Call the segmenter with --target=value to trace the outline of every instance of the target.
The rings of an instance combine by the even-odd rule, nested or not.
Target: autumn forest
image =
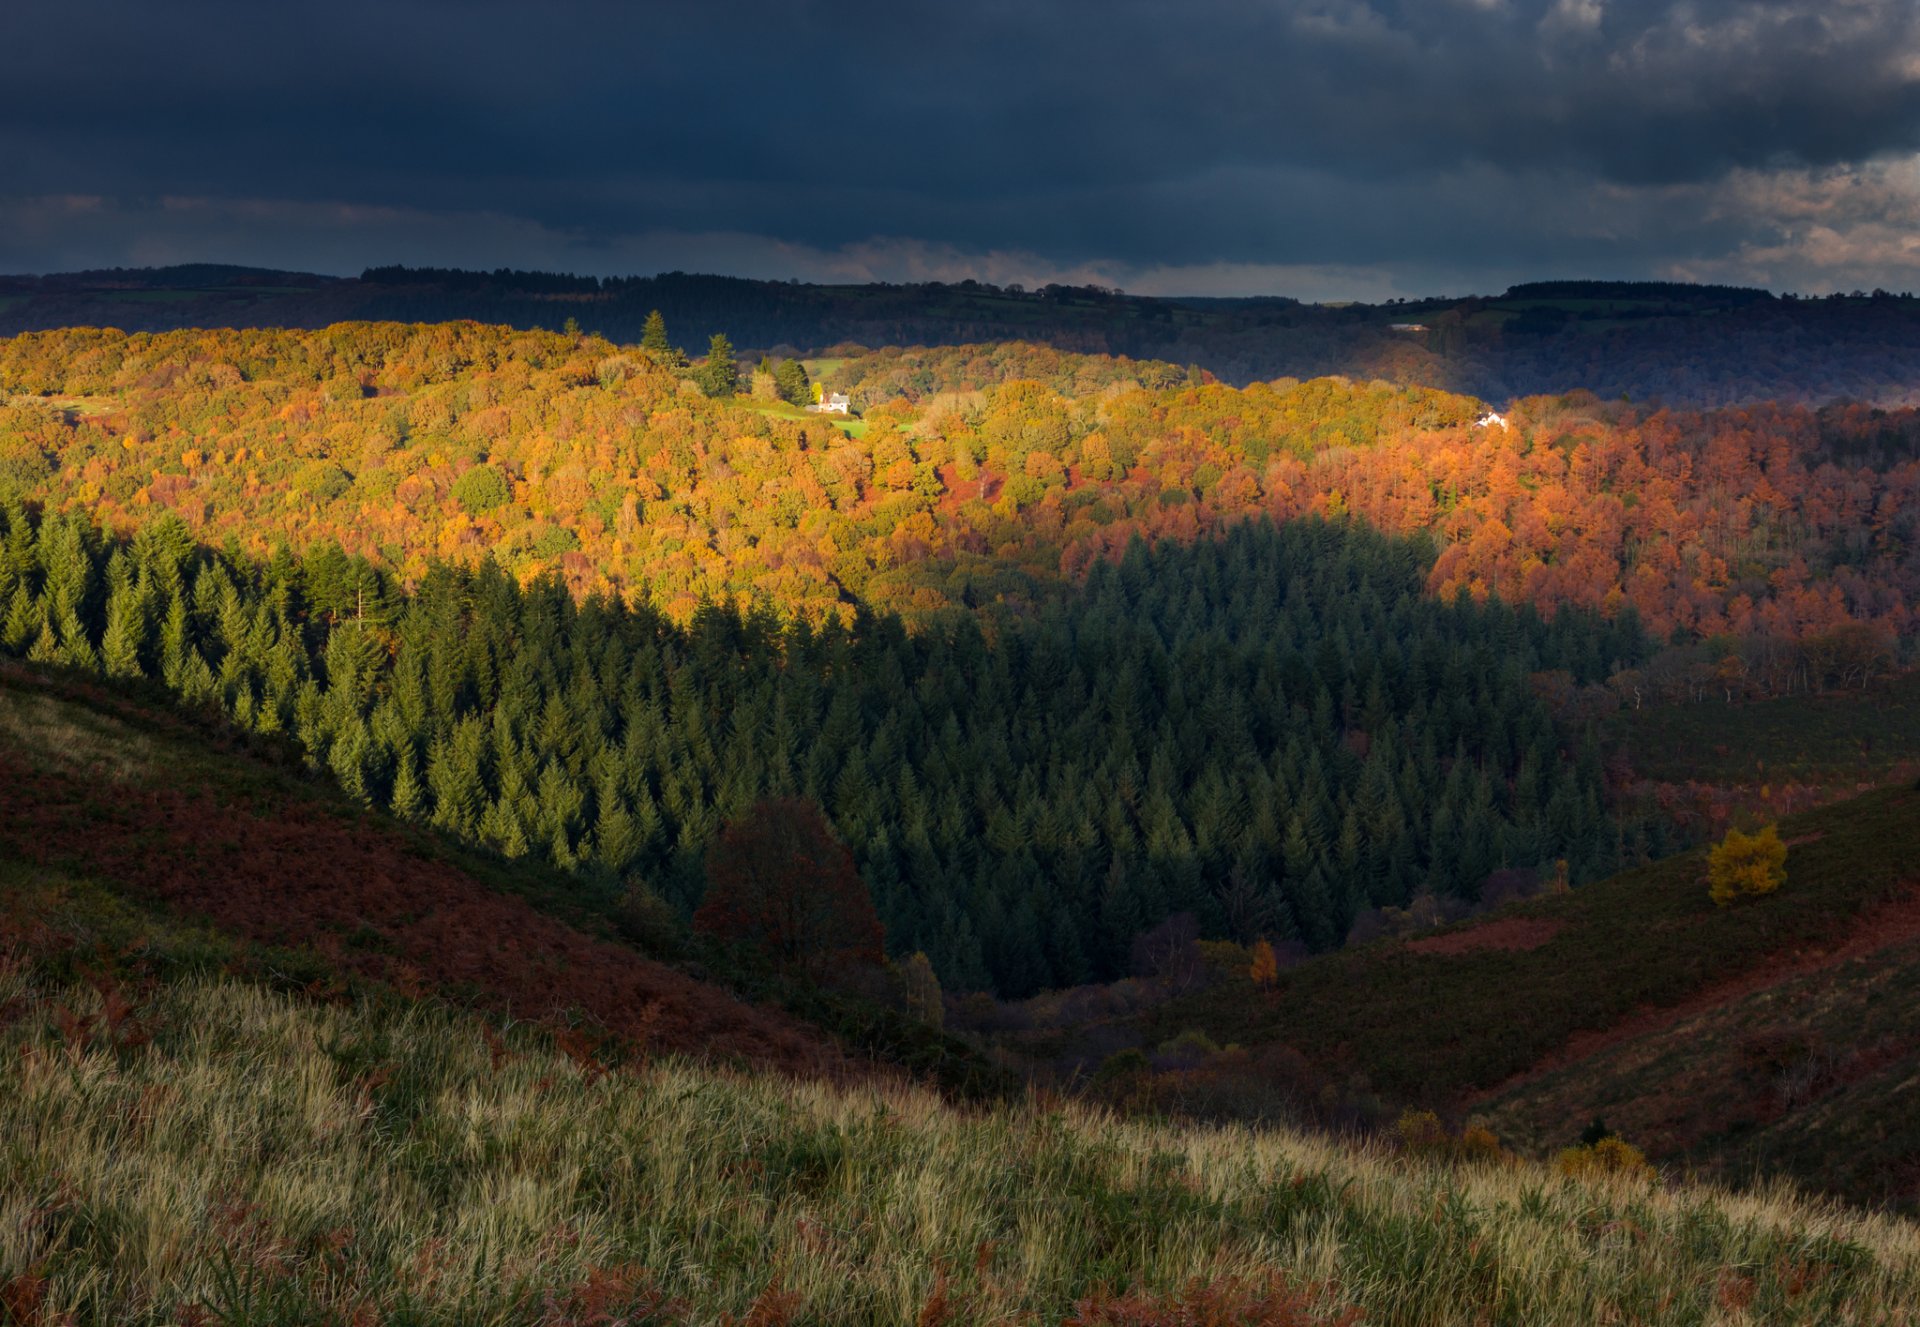
[[[813,364],[823,386],[851,394],[857,418],[809,415],[752,386],[783,366],[691,363],[677,349],[465,324],[346,324],[319,331],[47,332],[0,342],[0,646],[28,658],[159,683],[251,729],[287,735],[356,798],[506,856],[546,858],[594,890],[640,890],[684,918],[701,902],[704,854],[723,826],[769,795],[809,798],[852,850],[895,955],[925,952],[945,985],[1017,995],[1126,974],[1137,936],[1181,915],[1210,935],[1328,950],[1367,915],[1433,897],[1473,905],[1495,874],[1578,884],[1681,847],[1692,831],[1630,789],[1595,725],[1612,712],[1666,701],[1775,696],[1865,685],[1911,654],[1920,572],[1920,413],[1847,407],[1656,411],[1578,394],[1521,400],[1504,412],[1438,390],[1329,378],[1228,387],[1204,371],[1013,344],[863,353]]]

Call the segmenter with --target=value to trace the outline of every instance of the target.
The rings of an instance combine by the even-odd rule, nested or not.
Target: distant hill
[[[1920,404],[1920,383],[1910,369],[1920,348],[1920,301],[1882,292],[1827,299],[1778,298],[1763,290],[1663,282],[1554,281],[1516,285],[1499,296],[1321,307],[1278,298],[1150,298],[1100,288],[1051,285],[1035,291],[976,282],[831,286],[680,273],[616,279],[533,272],[376,267],[350,279],[205,265],[0,278],[0,334],[94,325],[146,332],[200,326],[317,328],[352,319],[432,322],[461,319],[559,331],[569,320],[618,342],[636,342],[648,311],[661,309],[680,348],[698,355],[713,332],[725,332],[737,347],[817,355],[836,347],[938,346],[1020,339],[1062,350],[1195,365],[1233,383],[1333,374],[1442,388],[1492,400],[1573,390],[1697,408],[1772,400],[1820,405],[1840,398],[1881,405]]]

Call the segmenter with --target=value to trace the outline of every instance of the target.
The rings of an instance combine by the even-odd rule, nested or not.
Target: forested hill
[[[677,273],[616,279],[508,271],[376,268],[350,279],[199,264],[173,268],[0,278],[0,334],[85,325],[149,331],[194,327],[320,327],[347,320],[442,321],[456,318],[559,331],[570,321],[617,341],[638,341],[649,310],[663,310],[683,349],[696,353],[712,332],[725,332],[739,346],[815,354],[836,346],[948,345],[1024,338],[1063,350],[1192,364],[1234,383],[1335,374],[1444,388],[1491,400],[1583,388],[1602,396],[1698,407],[1773,400],[1818,404],[1844,399],[1884,405],[1920,403],[1920,387],[1909,370],[1920,347],[1920,302],[1882,292],[1818,299],[1777,298],[1765,291],[1659,282],[1543,282],[1514,287],[1503,294],[1380,305],[1306,305],[1286,298],[1175,299],[1132,296],[1101,288],[1050,286],[1034,291],[979,283],[829,286]]]
[[[1616,614],[1629,604],[1661,638],[1721,641],[1704,666],[1741,656],[1716,682],[1775,693],[1857,674],[1915,628],[1920,592],[1920,412],[1774,407],[1699,413],[1647,410],[1577,394],[1521,402],[1496,423],[1472,397],[1332,379],[1231,388],[1159,366],[998,345],[813,363],[828,383],[846,381],[866,415],[843,428],[774,399],[709,397],[675,358],[594,338],[463,325],[349,324],[317,332],[45,333],[0,340],[0,488],[125,529],[172,511],[204,541],[258,557],[335,542],[416,578],[435,557],[470,564],[490,555],[522,577],[552,570],[577,591],[642,597],[684,622],[704,599],[828,617],[859,603],[915,615],[1033,600],[1132,541],[1212,537],[1251,517],[1346,516],[1436,544],[1426,588],[1439,595],[1496,593],[1551,615],[1563,602]]]
[[[413,594],[336,554],[252,564],[197,548],[177,520],[147,525],[127,544],[105,539],[83,518],[0,507],[0,648],[121,679],[148,677],[257,731],[290,734],[356,798],[511,857],[537,854],[593,883],[645,882],[685,912],[700,899],[702,855],[715,834],[766,796],[802,795],[824,807],[858,861],[896,953],[927,952],[946,985],[1018,994],[1121,974],[1136,937],[1175,912],[1195,915],[1211,935],[1296,937],[1317,950],[1338,944],[1359,912],[1429,892],[1472,899],[1496,867],[1566,864],[1580,881],[1665,848],[1663,824],[1603,810],[1601,768],[1591,747],[1573,760],[1532,675],[1551,670],[1590,686],[1648,650],[1633,620],[1433,600],[1422,593],[1424,550],[1347,526],[1308,521],[1241,529],[1224,542],[1132,553],[1027,617],[997,620],[992,640],[970,616],[909,635],[896,618],[861,616],[848,628],[706,609],[684,630],[654,612],[594,599],[580,606],[552,579],[522,587],[497,569],[432,568]]]

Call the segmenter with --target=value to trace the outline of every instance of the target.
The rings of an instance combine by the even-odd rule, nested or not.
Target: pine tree
[[[653,309],[647,316],[644,323],[640,344],[641,349],[650,353],[663,356],[671,356],[675,351],[669,340],[664,318],[658,309]]]
[[[39,633],[27,653],[27,658],[32,662],[42,664],[54,664],[60,660],[60,644],[51,622],[46,620],[41,626]]]
[[[183,690],[188,673],[189,655],[193,653],[190,621],[185,594],[176,588],[169,597],[160,638],[161,660],[161,676],[167,685],[176,690]]]
[[[708,397],[730,397],[737,393],[739,374],[733,345],[724,334],[716,333],[711,338],[706,360],[700,371],[699,383]]]
[[[773,375],[777,391],[781,398],[791,404],[804,406],[812,402],[812,387],[804,365],[796,359],[787,359],[780,362]]]
[[[620,876],[639,855],[640,841],[634,818],[618,797],[610,798],[603,794],[598,800],[598,812],[593,833],[591,857],[596,863],[612,876]]]
[[[24,653],[38,636],[44,623],[44,616],[23,578],[17,581],[7,608],[4,623],[0,623],[0,645],[12,653]]]
[[[478,825],[478,837],[486,845],[510,860],[525,856],[530,850],[524,827],[513,797],[504,793],[488,806]]]
[[[427,794],[417,770],[417,758],[410,744],[396,752],[394,779],[389,808],[393,815],[403,820],[418,820],[423,819],[428,809]]]

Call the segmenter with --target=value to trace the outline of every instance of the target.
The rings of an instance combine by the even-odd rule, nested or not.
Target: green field
[[[765,400],[742,396],[735,398],[737,404],[751,411],[779,418],[811,422],[829,422],[853,439],[863,436],[868,428],[866,421],[855,417],[813,412],[785,401]]]
[[[117,399],[85,396],[49,396],[23,395],[0,401],[0,405],[19,407],[41,406],[72,412],[79,415],[86,416],[110,413],[120,408],[120,403]]]

